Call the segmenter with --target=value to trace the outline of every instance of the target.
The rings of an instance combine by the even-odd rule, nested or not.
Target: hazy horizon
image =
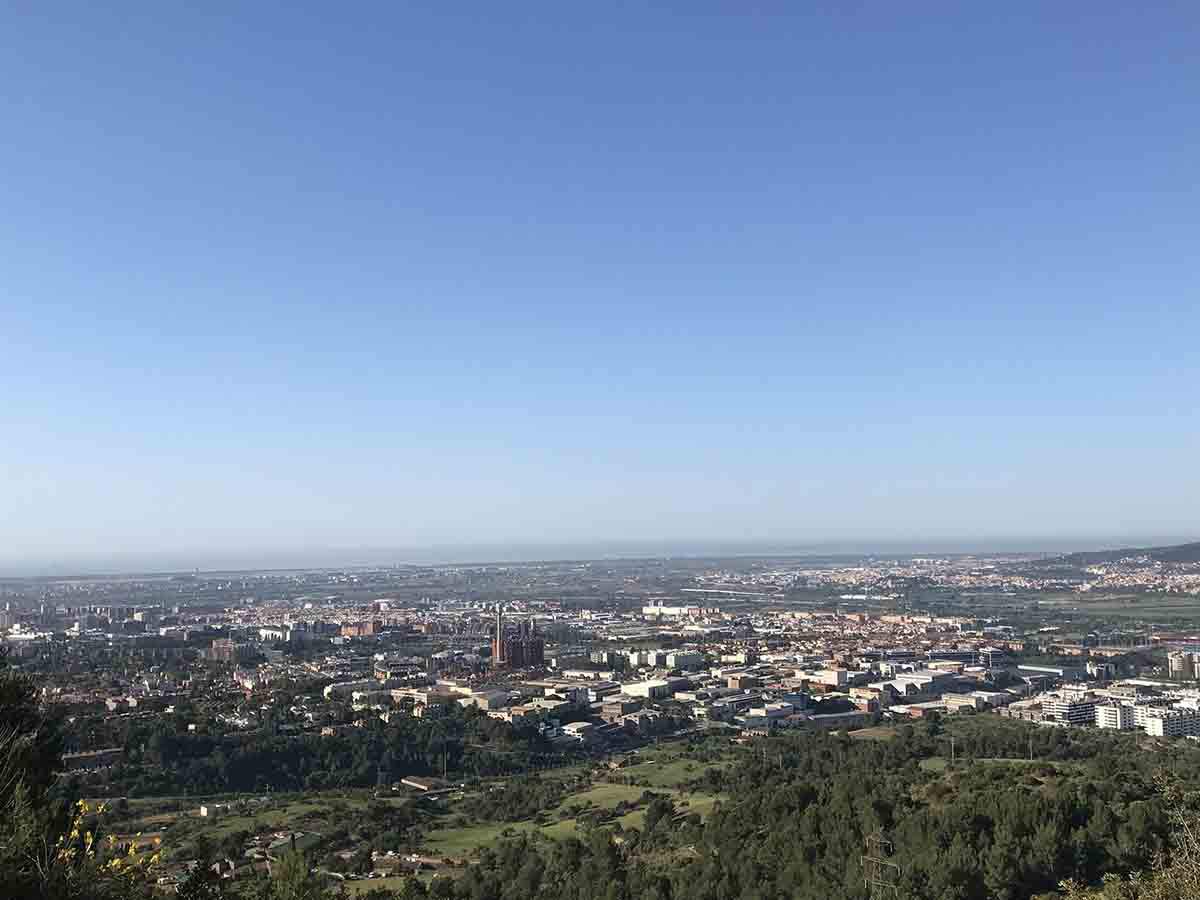
[[[753,540],[722,540],[602,541],[583,543],[535,543],[379,548],[316,548],[226,554],[182,553],[145,554],[121,553],[85,558],[34,561],[23,564],[0,560],[0,578],[136,575],[320,569],[361,568],[412,565],[463,565],[541,563],[613,559],[668,558],[855,556],[1057,553],[1171,545],[1196,541],[1196,536],[1127,536],[1059,538],[1003,537],[960,540],[945,538],[898,540],[836,540],[820,542]]]

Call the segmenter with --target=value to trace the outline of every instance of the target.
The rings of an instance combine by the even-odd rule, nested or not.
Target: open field
[[[211,837],[219,839],[242,830],[254,833],[264,830],[277,830],[285,827],[304,830],[304,823],[322,817],[329,807],[319,801],[299,800],[277,808],[263,810],[242,815],[232,815],[214,820],[209,832]]]
[[[700,776],[710,765],[683,759],[660,762],[651,760],[618,770],[618,775],[631,777],[647,783],[654,788],[669,788],[678,786]],[[719,768],[721,764],[710,764]]]
[[[474,791],[430,806],[414,793],[374,799],[372,791],[333,791],[264,796],[222,797],[221,802],[235,801],[235,810],[212,817],[199,817],[201,799],[173,798],[129,802],[120,820],[120,832],[161,830],[168,854],[188,859],[204,841],[219,845],[242,833],[251,836],[294,830],[318,835],[349,834],[350,850],[356,841],[371,840],[372,830],[363,839],[357,835],[371,805],[381,801],[399,806],[415,803],[420,835],[418,851],[433,857],[465,860],[504,837],[529,834],[552,840],[564,840],[595,824],[594,814],[640,805],[602,823],[599,827],[641,828],[646,817],[643,796],[647,790],[670,796],[680,812],[708,815],[719,798],[710,794],[690,791],[684,785],[702,776],[706,769],[735,765],[735,752],[663,743],[629,757],[633,764],[601,774],[598,779],[572,788],[561,800],[538,816],[538,821],[499,822],[462,819]],[[578,783],[579,778],[595,768],[594,764],[542,773],[540,779]],[[374,886],[387,886],[384,878],[346,881],[347,890],[360,892]],[[347,843],[322,844],[319,854],[346,849]]]
[[[560,809],[580,804],[600,808],[611,808],[621,801],[636,802],[643,792],[643,788],[617,784],[605,783],[601,782],[584,791],[571,795],[559,805]]]
[[[422,852],[431,856],[447,857],[456,859],[465,857],[498,840],[507,833],[513,837],[522,832],[529,833],[539,830],[533,822],[501,823],[492,823],[488,822],[459,827],[439,828],[429,833],[422,845]],[[573,828],[574,820],[570,820]]]
[[[1184,618],[1200,621],[1200,597],[1147,593],[1129,593],[1125,594],[1060,594],[1044,595],[1038,598],[1043,608],[1068,609],[1081,615],[1100,614],[1122,618]]]
[[[348,894],[354,896],[373,890],[380,889],[395,891],[401,888],[407,876],[392,876],[374,879],[366,879],[343,882]]]
[[[635,763],[614,771],[613,775],[620,778],[629,777],[645,783],[654,789],[677,788],[702,776],[706,769],[713,768],[722,769],[734,764],[733,758],[727,755],[715,760],[701,760],[688,755],[686,751],[672,747],[655,747],[642,752]]]
[[[234,812],[212,817],[201,817],[198,813],[199,802],[195,802],[176,812],[161,812],[139,817],[135,808],[132,816],[114,822],[114,832],[120,834],[147,832],[152,828],[161,828],[164,846],[168,854],[186,858],[193,852],[198,840],[205,840],[218,845],[229,837],[242,833],[252,836],[279,831],[296,831],[324,835],[357,820],[365,811],[371,799],[369,792],[328,792],[274,796],[263,800],[260,795],[245,798],[244,804]],[[396,805],[411,802],[411,798],[385,798],[383,802]]]
[[[589,810],[611,810],[622,802],[633,803],[639,800],[646,788],[602,782],[568,796],[546,813],[552,822],[541,826],[532,821],[508,823],[485,822],[459,827],[436,828],[428,834],[422,848],[426,854],[459,859],[469,857],[484,847],[507,835],[538,834],[550,839],[561,840],[578,834],[578,817],[557,818],[560,812],[582,806]],[[708,815],[719,798],[712,795],[674,789],[666,791],[681,812],[693,812],[703,816]],[[646,812],[643,808],[631,811],[611,821],[620,823],[623,828],[641,828],[644,822]],[[663,775],[660,780],[671,780],[675,775]]]
[[[378,889],[383,889],[395,891],[400,889],[408,877],[415,877],[419,880],[428,883],[436,873],[426,870],[414,875],[399,875],[368,879],[351,880],[335,883],[335,886],[343,885],[350,896],[354,896]]]
[[[849,738],[860,740],[890,740],[896,737],[896,728],[889,726],[877,726],[849,732]]]

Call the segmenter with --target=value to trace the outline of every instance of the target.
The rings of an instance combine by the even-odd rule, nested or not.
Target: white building
[[[1135,719],[1133,707],[1123,704],[1102,704],[1095,707],[1095,723],[1097,727],[1120,730],[1131,730],[1135,728]]]
[[[668,606],[660,600],[643,607],[642,612],[645,618],[679,618],[700,615],[702,609],[698,606]]]
[[[689,683],[686,678],[667,678],[663,679],[656,679],[624,685],[622,689],[625,694],[635,697],[644,697],[651,700],[668,698],[674,695],[677,691],[685,689]]]
[[[659,699],[668,697],[672,695],[671,687],[668,681],[664,679],[653,679],[646,681],[628,684],[623,687],[623,692],[633,697],[643,697],[649,699]]]
[[[759,717],[771,719],[783,718],[796,712],[794,705],[787,702],[775,702],[765,704],[760,706],[752,707],[748,710],[748,715],[752,717]]]
[[[816,674],[816,680],[823,684],[833,687],[843,687],[848,683],[849,677],[849,672],[845,669],[838,668],[818,671]]]
[[[914,685],[926,692],[934,692],[953,683],[953,674],[930,669],[923,669],[914,671],[897,673],[894,677],[894,681],[906,682]]]
[[[698,669],[704,664],[705,658],[703,654],[696,651],[675,651],[667,654],[666,659],[667,668],[692,669]]]
[[[667,655],[660,650],[631,650],[628,654],[630,666],[634,668],[645,667],[650,667],[654,668],[666,665]]]
[[[326,686],[323,691],[323,695],[327,700],[348,698],[352,696],[355,691],[365,691],[379,688],[379,682],[373,679],[335,683]]]
[[[1194,735],[1200,735],[1200,713],[1187,709],[1174,708],[1172,709],[1154,709],[1146,719],[1144,730],[1147,735],[1159,737],[1172,737]]]
[[[1090,725],[1096,722],[1096,700],[1093,696],[1080,694],[1073,694],[1069,697],[1058,694],[1049,694],[1042,701],[1043,712],[1046,717],[1070,725]]]
[[[1003,691],[972,691],[971,695],[979,698],[984,703],[996,707],[1007,706],[1014,699],[1013,695]]]
[[[562,726],[561,730],[563,735],[582,742],[591,738],[595,730],[595,726],[591,723],[585,722],[575,722]]]

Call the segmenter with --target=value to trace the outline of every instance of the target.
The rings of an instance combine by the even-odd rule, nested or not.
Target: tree
[[[396,893],[397,900],[425,900],[429,895],[423,882],[416,878],[410,876],[405,879]]]
[[[326,879],[311,872],[311,865],[307,856],[301,851],[290,850],[281,855],[277,862],[273,864],[271,872],[271,895],[274,900],[323,900],[326,896]]]
[[[1177,780],[1161,776],[1158,783],[1167,803],[1168,815],[1172,828],[1173,848],[1168,862],[1162,855],[1152,872],[1135,873],[1128,880],[1111,873],[1104,876],[1102,888],[1098,891],[1089,890],[1071,878],[1061,885],[1067,900],[1200,900],[1200,828],[1195,824],[1197,809],[1200,804],[1200,793],[1186,791]]]
[[[7,668],[7,654],[0,651],[0,874],[5,897],[14,900],[102,900],[143,896],[148,890],[147,872],[157,860],[157,854],[103,840],[96,820],[98,811],[83,803],[52,802],[54,777],[62,764],[62,743],[58,728],[41,714],[32,680]]]
[[[4,740],[4,762],[7,769],[6,777],[0,779],[0,807],[7,803],[18,781],[23,784],[31,800],[40,803],[62,764],[62,738],[57,726],[43,716],[37,700],[37,688],[34,680],[7,667],[8,651],[0,648],[0,739]]]
[[[181,900],[221,900],[226,897],[220,877],[210,866],[198,865],[178,888],[177,897]]]

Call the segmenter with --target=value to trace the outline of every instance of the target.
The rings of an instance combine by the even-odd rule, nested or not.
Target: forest
[[[892,881],[899,897],[915,900],[1014,900],[1056,896],[1064,882],[1091,884],[1151,868],[1170,848],[1172,822],[1156,777],[1178,780],[1194,777],[1196,750],[1143,750],[1131,739],[1093,732],[1036,729],[994,719],[980,719],[955,733],[961,762],[945,765],[945,741],[936,724],[902,728],[892,740],[861,741],[838,735],[813,733],[767,740],[739,766],[707,769],[695,786],[728,797],[703,824],[670,808],[659,808],[640,831],[594,831],[584,839],[550,844],[519,840],[498,846],[452,884],[433,884],[432,895],[475,900],[510,900],[533,895],[576,900],[819,900],[860,900],[867,897],[862,859],[868,836],[881,835],[891,842]]]
[[[454,708],[440,718],[396,717],[386,725],[378,720],[328,736],[314,734],[290,735],[264,730],[248,734],[191,734],[171,716],[152,723],[136,722],[122,738],[126,760],[105,773],[79,776],[87,792],[94,796],[208,795],[241,792],[317,790],[389,784],[409,775],[443,775],[464,778],[500,775],[563,764],[578,756],[548,742],[532,727],[515,727],[473,709]]]
[[[736,752],[736,764],[697,766],[689,787],[722,798],[705,817],[649,791],[640,828],[596,821],[562,840],[524,834],[483,848],[472,865],[426,881],[410,877],[397,889],[360,893],[371,900],[430,897],[459,900],[854,900],[868,898],[863,859],[868,850],[882,862],[867,864],[906,900],[1021,900],[1051,897],[1200,900],[1194,877],[1200,864],[1192,829],[1200,751],[1189,742],[1166,742],[1096,730],[1043,728],[988,715],[876,730],[872,740],[836,733],[805,732],[756,740]],[[53,777],[61,749],[52,723],[42,719],[31,681],[7,671],[0,675],[0,859],[7,895],[20,900],[99,900],[153,895],[154,851],[103,841],[103,815],[74,796],[75,782]],[[346,890],[314,867],[319,847],[310,855],[286,851],[267,876],[229,885],[202,865],[193,871],[178,895],[191,900],[241,896],[270,900],[326,900]],[[440,738],[531,741],[518,733],[489,734],[487,720],[468,715],[419,730],[384,729],[361,739],[407,764],[436,768]],[[479,816],[507,821],[536,816],[560,798],[559,789],[522,776],[470,801]],[[284,764],[282,777],[305,779],[333,759],[336,771],[356,771],[354,746],[328,740],[329,753]],[[176,739],[153,744],[162,764],[186,777],[194,762],[225,751]],[[271,740],[243,763],[232,753],[221,784],[236,785],[281,762]],[[711,740],[696,742],[695,761],[707,759]],[[359,777],[370,778],[371,761],[359,764]]]

